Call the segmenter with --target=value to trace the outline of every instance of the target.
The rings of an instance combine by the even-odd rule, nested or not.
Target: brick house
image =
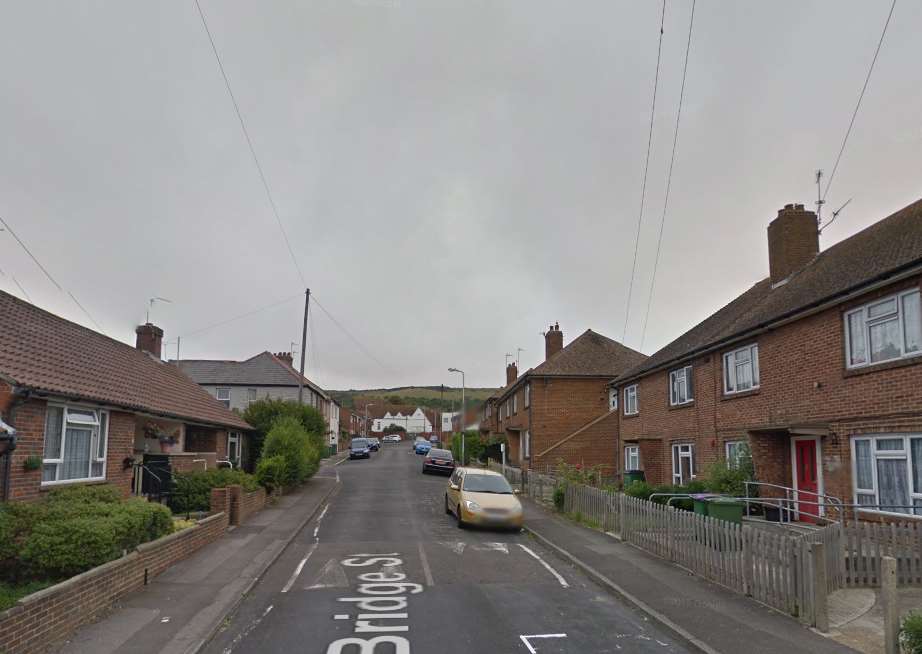
[[[159,359],[163,332],[151,323],[137,327],[137,347],[135,348],[73,323],[0,291],[0,419],[16,430],[15,448],[0,459],[0,486],[4,500],[35,500],[48,488],[72,484],[109,482],[127,493],[140,491],[134,465],[149,453],[171,448],[167,456],[174,470],[216,466],[216,462],[228,458],[228,442],[242,443],[251,427],[175,368]],[[161,445],[161,437],[172,436],[177,443]]]
[[[800,519],[834,511],[824,493],[845,503],[869,507],[860,511],[862,517],[922,515],[922,311],[919,304],[922,279],[922,201],[918,201],[820,253],[816,215],[799,205],[787,205],[768,226],[770,275],[612,383],[620,396],[621,468],[643,468],[648,482],[684,484],[717,460],[727,466],[750,454],[758,481],[789,488],[799,500]],[[762,495],[780,495],[782,489],[762,487]]]
[[[506,366],[506,386],[485,404],[486,420],[493,434],[504,436],[507,441],[507,460],[514,465],[542,469],[554,466],[559,458],[569,463],[589,466],[600,465],[607,474],[613,472],[617,466],[614,455],[618,440],[618,415],[611,410],[608,384],[612,378],[640,364],[646,357],[642,354],[591,330],[586,331],[564,347],[563,333],[555,323],[545,335],[545,361],[519,376],[515,362]]]

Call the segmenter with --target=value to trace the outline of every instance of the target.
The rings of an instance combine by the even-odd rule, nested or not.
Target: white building
[[[392,425],[402,427],[410,434],[427,433],[433,433],[433,428],[432,423],[421,409],[418,406],[413,413],[406,416],[399,411],[395,414],[391,414],[388,410],[383,417],[374,419],[371,427],[372,431],[377,433],[381,432],[386,428]]]
[[[459,412],[442,412],[441,415],[441,433],[446,434],[451,434],[453,431],[452,421],[455,416],[459,415]]]

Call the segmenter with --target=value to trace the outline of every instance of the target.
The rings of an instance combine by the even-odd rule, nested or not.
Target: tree
[[[255,462],[260,456],[263,448],[263,442],[274,425],[280,418],[289,417],[295,419],[303,428],[317,451],[321,452],[325,446],[325,435],[328,429],[322,414],[315,408],[305,405],[301,405],[292,400],[266,398],[250,403],[243,415],[244,420],[254,427],[256,433],[252,441],[252,458]]]
[[[392,424],[387,426],[383,429],[383,434],[387,435],[394,433],[401,433],[405,435],[407,433],[405,427],[396,424]]]
[[[299,484],[314,474],[318,468],[321,450],[314,444],[313,440],[295,416],[282,416],[276,420],[266,437],[263,458],[257,468],[265,474],[265,468],[271,459],[275,463],[271,465],[278,470],[273,470],[272,484],[288,487]]]

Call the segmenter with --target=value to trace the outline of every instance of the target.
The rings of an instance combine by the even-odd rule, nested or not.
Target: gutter
[[[821,312],[860,296],[898,282],[914,277],[922,272],[922,263],[916,263],[900,272],[878,276],[875,281],[842,292],[792,311],[740,333],[730,336],[711,344],[683,354],[635,375],[614,378],[609,382],[609,386],[617,386],[643,378],[653,373],[663,371],[688,360],[722,349],[727,346],[747,340],[753,337],[773,330],[785,325]]]

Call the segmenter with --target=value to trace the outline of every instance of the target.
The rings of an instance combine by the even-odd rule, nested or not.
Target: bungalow
[[[769,276],[613,382],[612,387],[620,397],[621,467],[643,469],[648,482],[683,484],[701,474],[705,467],[718,461],[731,466],[750,455],[762,495],[795,497],[800,518],[811,522],[819,515],[872,517],[922,515],[922,266],[922,199],[820,253],[817,216],[798,204],[785,206],[768,226]]]
[[[486,404],[485,420],[494,435],[505,437],[508,444],[507,460],[515,465],[537,469],[553,468],[558,460],[590,466],[600,465],[608,475],[617,469],[614,453],[618,439],[618,418],[611,403],[608,384],[613,377],[640,364],[646,358],[643,354],[589,329],[564,347],[562,330],[556,323],[545,333],[545,362],[519,376],[516,363],[508,364],[506,370],[506,386],[495,394]]]
[[[69,321],[0,291],[0,420],[15,429],[15,440],[8,444],[0,462],[0,485],[3,500],[35,500],[49,488],[70,484],[111,483],[127,494],[142,492],[144,463],[152,456],[171,470],[209,468],[228,458],[229,443],[240,443],[251,427],[178,370],[160,359],[163,331],[150,323],[137,327],[137,349]]]

